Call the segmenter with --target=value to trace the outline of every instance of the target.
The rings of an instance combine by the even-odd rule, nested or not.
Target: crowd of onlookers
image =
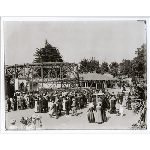
[[[106,111],[107,111],[111,114],[115,114],[118,116],[123,116],[124,114],[124,105],[127,109],[132,110],[133,108],[131,105],[133,98],[133,97],[137,99],[141,99],[140,104],[144,106],[144,98],[143,93],[139,91],[137,87],[132,88],[132,92],[130,89],[130,91],[126,90],[125,85],[120,93],[119,91],[115,96],[114,92],[110,93],[107,89],[105,89],[101,91],[91,90],[92,91],[86,90],[81,90],[55,91],[51,93],[37,94],[39,93],[30,93],[28,94],[23,92],[21,93],[17,92],[15,93],[13,98],[8,98],[7,101],[7,106],[8,112],[11,110],[15,111],[19,110],[28,109],[34,109],[35,114],[36,113],[48,113],[50,118],[56,117],[55,118],[57,119],[62,116],[64,116],[69,117],[70,115],[69,114],[78,116],[78,110],[81,110],[88,107],[87,112],[87,118],[90,124],[91,123],[95,122],[100,123],[102,123],[107,121],[108,119],[106,115]],[[143,121],[145,121],[145,111],[144,113],[145,108],[141,107],[140,109],[142,122]]]

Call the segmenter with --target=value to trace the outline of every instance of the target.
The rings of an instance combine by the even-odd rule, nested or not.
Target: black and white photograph
[[[3,96],[2,103],[4,116],[3,121],[5,131],[20,132],[35,131],[85,130],[92,130],[103,131],[110,130],[147,131],[147,113],[148,109],[147,104],[147,19],[139,18],[112,18],[86,17],[49,17],[45,18],[39,17],[34,18],[18,17],[7,18],[3,17],[2,22],[3,41],[2,39],[4,57],[3,64]]]

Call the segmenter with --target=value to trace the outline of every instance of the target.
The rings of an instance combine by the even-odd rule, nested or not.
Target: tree
[[[50,62],[63,62],[63,59],[61,55],[60,54],[59,50],[55,47],[54,47],[50,44],[47,42],[47,39],[45,42],[45,47],[43,48],[38,49],[38,47],[34,55],[35,57],[35,58],[33,62],[35,63]],[[58,75],[60,72],[59,68],[55,68],[52,73],[52,76],[55,76],[56,75],[56,71]],[[48,68],[43,68],[43,76],[46,76],[48,73]],[[34,77],[36,77],[36,75],[41,76],[41,70],[36,71],[38,72],[34,72]]]
[[[109,72],[108,62],[107,64],[107,62],[103,62],[101,66],[101,74],[103,74],[107,72]]]
[[[43,48],[38,49],[37,47],[35,54],[33,55],[35,56],[34,63],[50,62],[63,62],[62,56],[60,55],[59,50],[55,47],[54,47],[47,42],[47,39],[45,42],[45,47]]]
[[[138,55],[133,59],[133,67],[135,71],[136,76],[141,77],[143,77],[144,73],[146,73],[147,66],[146,65],[146,45],[144,44],[140,47],[142,48],[137,48],[137,51],[134,51],[136,52],[134,53]]]
[[[109,66],[110,70],[110,74],[114,76],[112,77],[116,77],[118,74],[118,70],[119,64],[116,62],[112,62]]]
[[[131,77],[133,73],[132,62],[132,61],[124,59],[126,60],[124,60],[123,58],[122,63],[119,64],[120,75]]]
[[[100,70],[99,61],[96,60],[92,58],[91,60],[85,59],[85,57],[82,61],[81,59],[79,71],[81,73],[86,73],[91,72],[91,73],[95,71],[97,72],[95,73],[100,73]]]

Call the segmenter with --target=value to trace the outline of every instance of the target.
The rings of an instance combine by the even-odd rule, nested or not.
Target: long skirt
[[[35,101],[35,113],[39,112],[38,105],[37,106],[37,101]]]
[[[63,102],[63,110],[65,111],[66,110],[65,107],[65,102]]]
[[[69,109],[66,109],[66,115],[69,115]]]
[[[51,105],[49,108],[49,115],[52,115],[53,111],[52,109],[51,111]]]
[[[105,122],[107,121],[106,112],[105,110],[102,110],[102,121]]]
[[[97,114],[96,112],[97,118],[97,123],[102,123],[103,121],[102,119],[102,115],[101,110],[97,110]]]
[[[93,112],[89,112],[88,115],[88,119],[89,123],[94,123],[95,121],[94,113]]]

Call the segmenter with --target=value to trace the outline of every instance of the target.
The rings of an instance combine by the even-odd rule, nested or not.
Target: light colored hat
[[[91,104],[90,102],[89,107],[93,107],[94,106],[92,102]]]
[[[110,95],[115,96],[115,94],[113,93]]]
[[[13,124],[17,121],[16,120],[12,118],[10,121],[11,124]]]
[[[33,113],[32,118],[36,118],[35,113],[34,115]]]
[[[102,95],[104,95],[104,93],[100,92],[97,94],[101,96]]]
[[[102,103],[103,102],[98,102],[97,104],[99,107]]]

